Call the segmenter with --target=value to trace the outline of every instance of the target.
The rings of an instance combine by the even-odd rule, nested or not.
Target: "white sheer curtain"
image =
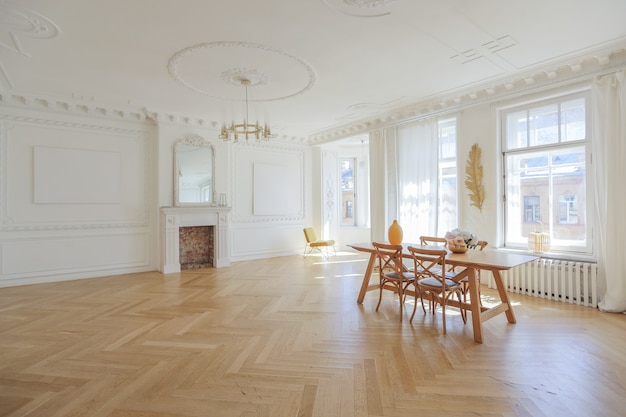
[[[392,220],[396,218],[396,191],[395,160],[396,156],[395,147],[396,138],[394,126],[386,129],[371,132],[369,138],[370,170],[370,189],[371,239],[374,241],[387,241],[387,230]]]
[[[605,291],[599,306],[601,310],[611,312],[626,312],[626,259],[623,240],[626,235],[626,217],[623,212],[626,205],[626,191],[624,184],[626,177],[626,89],[624,71],[594,79],[592,90],[593,127],[594,127],[592,148],[595,183],[595,204],[596,216],[594,241],[597,245],[600,282],[605,284]]]
[[[419,242],[419,235],[436,235],[437,224],[438,172],[438,133],[437,120],[433,118],[399,126],[397,130],[397,181],[398,221],[403,229],[405,242]]]

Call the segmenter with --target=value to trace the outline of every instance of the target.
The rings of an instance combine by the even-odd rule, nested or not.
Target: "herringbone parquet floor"
[[[364,256],[342,254],[324,262],[322,258],[296,256],[235,263],[229,268],[197,270],[168,275],[145,273],[0,289],[0,416],[218,417],[485,416],[626,416],[626,315],[602,313],[598,310],[512,294],[518,323],[511,326],[502,314],[484,324],[484,344],[474,344],[471,329],[451,309],[447,336],[441,333],[440,315],[418,312],[412,324],[407,321],[412,309],[409,304],[400,323],[396,297],[387,291],[379,312],[374,312],[378,294],[370,291],[361,306],[355,302],[366,265]],[[482,296],[495,295],[486,288]]]

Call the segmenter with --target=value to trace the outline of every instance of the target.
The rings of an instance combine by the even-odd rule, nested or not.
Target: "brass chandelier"
[[[242,79],[241,83],[245,88],[245,117],[242,123],[236,124],[232,121],[229,125],[223,124],[220,132],[219,139],[226,141],[233,140],[235,144],[239,141],[239,137],[243,136],[247,142],[251,137],[254,137],[258,143],[262,140],[269,141],[269,139],[273,138],[270,128],[266,123],[262,127],[258,121],[255,123],[249,123],[248,112],[248,87],[252,82],[248,79]]]

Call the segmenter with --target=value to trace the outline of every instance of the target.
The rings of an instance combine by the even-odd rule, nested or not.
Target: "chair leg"
[[[404,298],[403,295],[403,287],[402,282],[399,282],[398,285],[398,290],[400,306],[400,321],[402,321],[403,309]]]
[[[467,322],[467,312],[465,308],[461,308],[460,306],[460,311],[462,319],[465,325]],[[457,297],[460,304],[461,302],[461,293],[457,292]],[[465,293],[463,293],[463,297],[465,300]]]
[[[381,281],[380,284],[379,294],[379,298],[376,308],[375,312],[379,310],[380,303],[381,305],[383,291],[384,281]]]
[[[445,300],[443,300],[441,304],[442,306],[442,320],[443,334],[445,334],[447,333],[446,324],[446,316],[445,312],[446,306]]]
[[[426,295],[432,298],[433,297],[429,294],[431,293],[427,293],[427,294],[422,295],[421,299],[421,303],[424,314],[426,313],[426,311],[424,303],[424,295]],[[432,305],[432,301],[429,301],[429,310],[430,310]]]
[[[423,299],[418,289],[417,285],[414,284],[415,298],[414,302],[414,306],[412,314],[410,318],[410,322],[412,323],[414,317],[416,312],[418,302],[418,298],[420,298],[422,306],[425,314],[425,309],[423,303]]]

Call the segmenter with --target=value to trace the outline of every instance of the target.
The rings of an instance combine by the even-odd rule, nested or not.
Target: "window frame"
[[[524,239],[522,227],[516,232],[509,231],[510,220],[508,216],[515,215],[509,212],[509,203],[507,202],[509,182],[507,161],[509,157],[535,153],[553,152],[562,149],[582,147],[584,154],[583,196],[562,192],[548,188],[548,202],[541,201],[540,204],[547,203],[548,219],[543,219],[543,224],[538,228],[547,228],[551,234],[553,226],[566,226],[573,223],[561,222],[559,213],[561,196],[567,194],[575,196],[576,201],[585,198],[576,215],[584,221],[585,236],[579,245],[568,244],[569,240],[552,238],[550,253],[556,253],[586,255],[593,255],[592,235],[593,237],[592,186],[591,177],[592,173],[591,120],[590,94],[589,89],[557,95],[539,97],[535,100],[515,103],[497,110],[500,135],[502,185],[502,244],[505,248],[518,249],[527,249],[527,243],[519,240]],[[555,105],[559,107],[556,113],[558,130],[557,141],[551,143],[531,144],[531,135],[538,133],[530,131],[530,122],[526,125],[528,141],[524,146],[511,147],[507,133],[510,127],[508,123],[508,116],[524,112],[529,113]],[[566,104],[582,99],[584,104],[584,139],[571,139],[570,134],[567,130],[570,126],[561,118],[568,110]],[[517,195],[523,216],[520,220],[520,228],[526,219],[524,196],[520,190]],[[551,172],[548,177],[551,185],[557,176]],[[584,208],[584,214],[580,213]]]
[[[340,227],[356,227],[358,224],[357,211],[356,213],[357,203],[357,156],[339,156],[340,176],[340,183],[341,201],[342,201],[340,213]],[[349,162],[352,169],[352,189],[344,189],[343,184],[343,166],[344,162]],[[347,206],[349,201],[346,201],[344,206],[344,191],[348,191],[351,190],[352,196],[350,211],[352,215],[350,223],[343,220],[347,218]]]
[[[455,228],[459,223],[459,215],[458,204],[460,200],[459,191],[459,176],[458,171],[459,167],[458,154],[458,119],[457,115],[452,115],[445,117],[437,118],[438,142],[438,183],[437,210],[438,214],[436,222],[437,232],[437,236],[443,236],[446,232]],[[450,185],[450,179],[454,184],[454,201],[447,205],[456,209],[451,220],[446,224],[441,213],[445,206],[446,208],[444,191],[446,187],[446,184]],[[451,127],[454,132],[453,153],[445,152],[446,143],[443,142],[444,132]]]

